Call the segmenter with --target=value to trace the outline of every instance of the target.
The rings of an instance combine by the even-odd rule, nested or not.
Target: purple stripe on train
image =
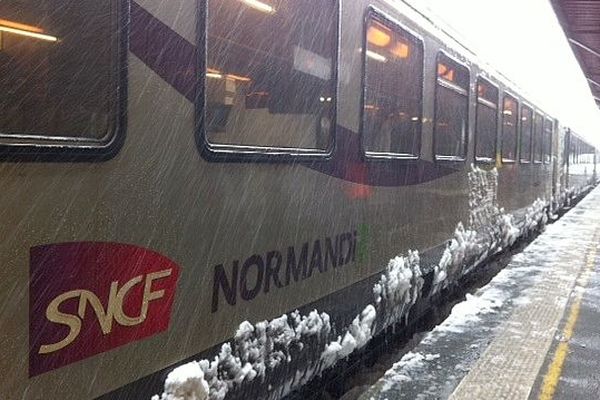
[[[323,173],[356,183],[365,184],[372,186],[386,186],[390,187],[414,185],[434,180],[453,173],[462,168],[462,164],[457,165],[455,169],[429,161],[423,160],[375,160],[367,161],[363,159],[359,134],[343,127],[336,125],[336,148],[332,159],[325,161],[317,161],[309,164],[308,167]]]
[[[188,41],[144,9],[135,2],[131,3],[130,51],[164,80],[189,100],[194,102],[196,94],[195,90],[197,81],[197,48]]]
[[[198,72],[197,47],[188,41],[136,3],[131,2],[131,13],[130,51],[165,81],[190,101],[195,101]],[[453,168],[423,160],[409,161],[400,160],[366,161],[362,158],[359,134],[338,125],[336,136],[336,149],[331,159],[322,161],[304,162],[303,165],[322,173],[351,182],[371,186],[385,186],[389,187],[413,185],[431,181],[456,172],[463,168],[462,163]],[[356,197],[369,194],[358,191]]]

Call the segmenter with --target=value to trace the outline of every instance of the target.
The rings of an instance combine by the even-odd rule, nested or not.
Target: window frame
[[[475,101],[475,118],[474,143],[474,159],[476,163],[485,164],[495,164],[498,150],[498,135],[499,119],[498,114],[499,110],[500,88],[481,75],[478,75],[476,80]],[[493,108],[486,104],[489,100],[482,98],[483,102],[480,102],[480,99],[478,91],[478,87],[481,81],[496,89],[497,93],[497,97],[494,110],[496,115],[495,119],[494,152],[494,158],[489,160],[484,157],[479,157],[477,154],[477,147],[479,136],[479,132],[478,128],[479,122],[479,109],[480,105],[490,108]]]
[[[516,163],[519,157],[520,131],[520,121],[521,111],[520,113],[521,102],[518,97],[512,94],[512,92],[504,90],[502,94],[502,99],[501,103],[502,105],[501,114],[502,118],[502,123],[500,139],[500,147],[501,159],[503,164],[512,164]],[[504,102],[506,98],[510,98],[515,101],[516,107],[516,112],[517,114],[515,119],[516,123],[515,130],[515,145],[514,149],[515,159],[504,158],[504,132],[505,134],[504,125]]]
[[[332,85],[334,89],[333,93],[330,131],[331,139],[328,148],[323,151],[315,149],[275,147],[210,143],[207,136],[206,127],[206,78],[204,72],[207,68],[208,10],[208,1],[202,1],[202,5],[197,7],[197,60],[198,70],[196,83],[195,114],[195,136],[197,147],[201,155],[205,160],[213,162],[259,162],[294,163],[300,161],[314,161],[331,159],[336,149],[337,123],[337,109],[339,93],[340,36],[341,28],[341,0],[329,0],[333,3],[336,18],[335,29],[335,34],[333,38],[332,61]]]
[[[552,144],[554,129],[554,120],[547,115],[544,116],[543,133],[544,137],[542,141],[542,163],[546,165],[551,164],[553,152],[552,151]],[[546,136],[547,131],[546,130],[546,122],[549,122],[551,128],[549,134],[550,142],[548,150],[549,150],[549,153],[546,153],[546,146],[548,146],[545,139],[547,139]],[[548,157],[546,160],[546,155]]]
[[[519,164],[532,164],[533,158],[533,150],[534,128],[535,130],[534,123],[535,111],[534,107],[523,101],[522,100],[519,110],[519,135],[518,152]],[[523,130],[522,131],[523,122],[522,124],[523,110],[525,107],[530,111],[531,121],[530,126],[529,155],[527,159],[524,159],[522,153],[522,144]]]
[[[467,159],[468,155],[468,151],[470,131],[469,117],[470,111],[471,82],[472,72],[471,68],[466,64],[458,60],[443,49],[437,50],[434,66],[434,72],[433,109],[432,146],[432,150],[433,160],[437,162],[459,162],[464,163]],[[438,155],[436,151],[437,132],[436,127],[437,123],[438,110],[436,105],[439,86],[443,86],[447,89],[452,90],[458,94],[466,97],[466,131],[467,133],[463,145],[464,157]],[[464,89],[457,85],[453,85],[439,79],[437,69],[441,57],[445,57],[460,67],[464,68],[467,72],[468,76],[468,88]],[[463,91],[466,93],[461,93]]]
[[[129,3],[124,0],[115,0],[110,2],[113,7],[111,13],[115,13],[114,20],[116,30],[110,38],[110,50],[114,57],[113,69],[115,80],[110,92],[114,106],[114,116],[111,120],[104,138],[98,139],[80,137],[58,136],[47,136],[42,133],[30,134],[12,134],[0,132],[0,161],[31,162],[45,162],[106,161],[116,156],[124,144],[127,131],[128,93],[128,74],[129,30],[130,10]]]
[[[538,110],[534,110],[534,123],[532,141],[532,159],[531,163],[539,165],[543,163],[543,148],[544,124],[545,116],[542,112]],[[542,119],[542,130],[540,138],[541,141],[540,146],[540,160],[536,160],[535,147],[535,141],[536,137],[535,132],[536,131],[535,126],[535,121],[538,116]]]
[[[365,112],[364,108],[365,104],[367,89],[366,85],[367,79],[367,60],[366,51],[361,51],[361,86],[360,91],[361,95],[360,104],[359,126],[361,154],[363,158],[368,161],[374,161],[397,160],[412,161],[419,160],[422,156],[423,122],[423,118],[425,71],[425,44],[423,36],[410,29],[374,6],[369,6],[366,11],[363,21],[363,26],[361,42],[362,49],[367,49],[367,31],[369,21],[373,19],[383,24],[395,33],[405,33],[411,36],[420,43],[422,54],[420,62],[421,76],[421,81],[419,86],[421,91],[419,106],[420,129],[418,135],[418,154],[399,153],[368,151],[365,146],[365,133],[364,129],[365,121]]]

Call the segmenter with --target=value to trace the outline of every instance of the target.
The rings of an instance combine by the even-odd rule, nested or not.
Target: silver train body
[[[363,308],[374,282],[392,257],[414,249],[435,264],[458,223],[469,219],[468,173],[472,166],[498,170],[497,203],[508,212],[519,212],[541,197],[561,208],[569,197],[596,182],[596,150],[518,93],[507,81],[479,64],[477,59],[420,13],[400,1],[333,0],[307,1],[184,0],[86,1],[62,7],[49,0],[33,7],[9,0],[0,27],[0,87],[25,101],[9,100],[7,116],[1,117],[0,209],[3,230],[0,255],[0,386],[5,399],[73,398],[120,398],[137,381],[140,397],[156,392],[143,384],[186,360],[207,357],[233,336],[240,322],[268,320],[297,309],[326,311],[340,324]],[[552,138],[549,146],[529,141],[530,153],[525,155],[520,140],[524,106],[547,123],[539,137]],[[476,157],[478,107],[485,105],[495,120],[486,156]],[[385,88],[412,80],[417,84],[406,101]],[[90,23],[72,24],[56,16],[52,9]],[[408,143],[392,144],[394,135],[410,134]],[[319,261],[312,261],[316,241],[322,248]],[[77,109],[85,122],[71,121]],[[45,90],[44,102],[30,99]],[[41,66],[37,52],[49,54]],[[515,128],[512,140],[503,132]],[[478,92],[482,81],[488,93]],[[50,36],[39,39],[27,33]]]

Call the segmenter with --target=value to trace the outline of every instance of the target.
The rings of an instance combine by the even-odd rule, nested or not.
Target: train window
[[[577,141],[577,140],[574,136],[570,136],[571,138],[569,146],[569,160],[570,164],[575,164],[576,162]]]
[[[523,106],[521,112],[520,140],[520,159],[521,163],[527,163],[531,162],[531,149],[532,151],[531,143],[532,139],[533,119],[533,114],[532,109],[526,106]]]
[[[550,163],[552,151],[552,136],[553,124],[550,119],[545,119],[544,124],[543,152],[543,160],[546,164]]]
[[[7,154],[13,149],[21,154],[31,151],[36,154],[51,153],[62,153],[78,147],[74,152],[91,153],[114,149],[117,126],[121,125],[123,115],[120,111],[124,105],[122,86],[124,54],[120,31],[124,15],[118,5],[125,2],[111,1],[83,0],[72,2],[60,2],[60,8],[46,0],[41,3],[16,0],[2,0],[0,20],[0,93],[0,146],[5,147]]]
[[[452,60],[443,53],[439,53],[437,61],[437,81],[435,95],[434,153],[437,160],[464,160],[466,155],[468,131],[468,104],[469,72],[467,68]]]
[[[364,79],[362,132],[364,152],[368,157],[387,158],[417,158],[420,152],[423,67],[423,44],[419,39],[375,13],[371,12],[367,20],[365,41],[366,49],[364,56]]]
[[[234,1],[208,0],[206,30],[206,61],[204,79],[204,104],[198,109],[204,114],[202,132],[209,155],[229,157],[233,154],[254,158],[280,156],[325,156],[330,153],[333,143],[334,115],[336,96],[336,61],[338,8],[336,0],[252,1]]]
[[[516,160],[517,142],[518,103],[514,97],[506,94],[503,100],[502,119],[502,135],[501,139],[502,145],[502,158],[504,162],[513,162]]]
[[[496,151],[497,129],[498,118],[497,114],[498,92],[497,88],[485,80],[480,78],[477,84],[477,101],[476,124],[475,149],[476,161],[491,162],[495,161]]]
[[[543,124],[543,116],[536,112],[534,120],[534,127],[533,150],[533,159],[534,163],[542,163],[542,158]]]

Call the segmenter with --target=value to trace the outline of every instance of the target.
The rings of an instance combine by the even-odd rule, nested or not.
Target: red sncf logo
[[[79,242],[38,246],[31,249],[30,288],[30,377],[166,330],[169,325],[170,315],[180,268],[172,261],[154,251],[126,244],[95,242]]]

